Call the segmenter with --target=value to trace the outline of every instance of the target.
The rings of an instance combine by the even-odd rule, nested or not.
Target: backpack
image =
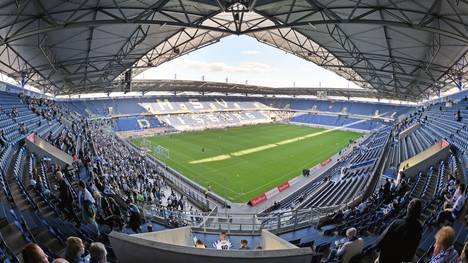
[[[89,201],[86,201],[86,211],[88,215],[89,218],[95,219],[97,214],[97,209],[95,204]]]

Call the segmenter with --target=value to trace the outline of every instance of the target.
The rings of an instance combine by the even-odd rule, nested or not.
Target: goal
[[[153,152],[158,158],[163,159],[169,159],[170,157],[170,153],[169,149],[166,148],[160,145],[155,145],[153,149]]]

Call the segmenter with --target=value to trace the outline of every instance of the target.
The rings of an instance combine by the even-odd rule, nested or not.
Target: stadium
[[[134,0],[0,0],[0,262],[25,263],[69,262],[74,263],[179,262],[270,263],[369,262],[468,263],[467,191],[468,175],[468,4],[467,0],[332,0]]]

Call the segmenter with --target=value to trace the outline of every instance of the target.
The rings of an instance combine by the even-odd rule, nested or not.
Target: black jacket
[[[63,180],[59,183],[59,196],[61,200],[64,204],[72,205],[73,201],[73,196],[70,188],[68,184]]]
[[[395,263],[405,261],[411,262],[415,253],[422,235],[422,228],[421,224],[418,220],[406,218],[404,219],[398,219],[391,223],[389,227],[382,233],[377,242],[377,247],[380,252],[379,259],[379,263]]]

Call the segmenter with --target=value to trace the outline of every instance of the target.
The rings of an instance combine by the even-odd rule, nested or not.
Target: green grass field
[[[214,192],[234,202],[245,202],[258,195],[292,178],[301,174],[303,168],[311,167],[333,155],[348,144],[349,140],[360,137],[359,133],[282,124],[268,124],[264,125],[247,126],[218,130],[212,130],[146,138],[151,144],[150,150],[159,145],[169,149],[169,159],[163,160],[171,167],[205,187],[210,184]],[[137,145],[142,145],[142,138],[131,141]]]

